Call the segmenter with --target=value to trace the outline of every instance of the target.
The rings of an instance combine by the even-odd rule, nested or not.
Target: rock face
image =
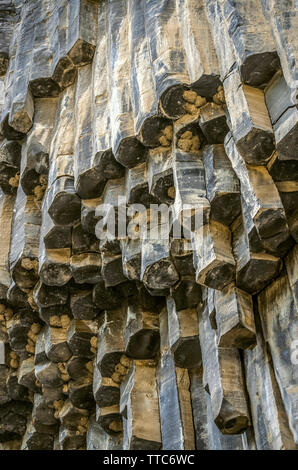
[[[295,1],[261,0],[0,0],[0,449],[105,449],[109,450],[258,449],[296,449],[298,445],[298,246],[298,173],[297,6]]]

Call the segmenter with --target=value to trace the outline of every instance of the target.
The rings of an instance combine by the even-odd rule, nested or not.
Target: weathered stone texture
[[[298,218],[297,1],[271,0],[0,0],[0,449],[109,450],[204,450],[298,449],[298,285],[297,262]],[[169,219],[154,216],[153,203],[171,211]],[[122,226],[118,218],[122,213],[128,215]]]

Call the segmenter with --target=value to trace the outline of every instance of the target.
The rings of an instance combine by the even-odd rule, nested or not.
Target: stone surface
[[[254,450],[298,449],[298,399],[297,254],[298,230],[297,102],[297,6],[295,0],[0,0],[0,449],[59,450]]]

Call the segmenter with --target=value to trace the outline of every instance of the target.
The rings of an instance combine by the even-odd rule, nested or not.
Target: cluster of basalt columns
[[[296,57],[291,44],[296,44],[293,8],[276,0],[199,0],[94,0],[28,1],[17,0],[0,10],[0,447],[4,449],[149,449],[295,449],[298,443],[297,416],[297,367],[291,358],[297,334],[297,149],[297,100]],[[151,240],[145,237],[146,222],[138,224],[138,239],[116,236],[96,237],[98,221],[105,227],[112,212],[128,211],[133,204],[142,204],[150,217],[150,204],[167,204],[172,214],[168,237]],[[173,225],[185,228],[183,238],[172,237]],[[97,208],[104,203],[107,209],[99,216]],[[140,214],[131,214],[129,223]],[[195,226],[196,215],[202,223]]]

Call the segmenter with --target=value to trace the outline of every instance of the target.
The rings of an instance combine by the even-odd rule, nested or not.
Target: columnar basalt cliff
[[[298,71],[297,1],[289,0],[0,0],[0,449],[111,449],[223,449],[296,449],[298,445],[298,221]],[[171,208],[169,224],[153,217],[153,204]],[[132,237],[120,226],[118,214],[127,213],[127,223],[140,236]],[[113,235],[107,229],[114,214],[117,228]],[[144,236],[150,224],[157,234],[154,238]],[[178,226],[184,229],[180,238],[173,235]]]

